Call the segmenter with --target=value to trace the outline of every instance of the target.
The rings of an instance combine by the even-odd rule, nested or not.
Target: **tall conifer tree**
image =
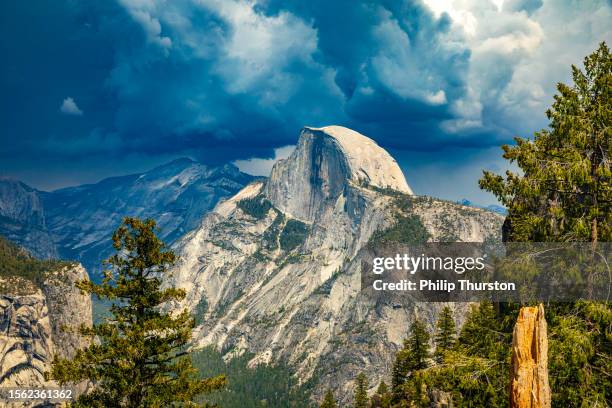
[[[388,388],[387,384],[383,381],[381,381],[377,389],[376,393],[371,399],[371,405],[370,403],[371,408],[390,408],[392,401],[392,397],[391,393]]]
[[[454,346],[456,338],[456,328],[451,309],[446,305],[441,312],[437,324],[437,331],[435,337],[436,348],[435,353],[435,357],[438,362],[442,362],[443,358],[444,352],[449,350]]]
[[[368,408],[369,403],[368,398],[367,392],[368,386],[368,381],[364,373],[360,373],[356,379],[356,386],[354,396],[354,401],[353,408]]]
[[[508,216],[504,225],[504,237],[506,241],[612,241],[612,173],[611,169],[612,153],[612,57],[606,43],[601,43],[598,49],[584,60],[584,71],[572,65],[573,87],[559,83],[552,107],[546,113],[549,120],[549,128],[536,132],[533,139],[515,138],[516,146],[503,145],[504,157],[521,168],[522,174],[507,171],[505,177],[485,171],[480,183],[480,187],[491,192],[508,208]]]
[[[417,370],[426,368],[428,365],[428,361],[430,357],[429,345],[430,335],[424,322],[417,318],[411,325],[411,334],[407,340],[406,347],[409,351],[409,359],[408,370]]]
[[[81,333],[95,339],[86,349],[78,351],[72,360],[55,359],[49,376],[62,384],[87,380],[94,384],[93,391],[79,397],[76,405],[87,407],[154,407],[189,406],[196,395],[224,387],[226,380],[224,376],[202,379],[198,379],[197,374],[184,350],[190,338],[195,322],[187,310],[176,314],[165,313],[160,307],[167,302],[184,299],[185,294],[183,290],[161,287],[161,277],[175,260],[175,256],[156,235],[155,221],[126,218],[113,235],[113,246],[117,252],[106,261],[108,267],[102,284],[95,284],[89,280],[79,282],[77,286],[84,291],[113,302],[111,309],[112,317],[93,327],[81,327]]]
[[[612,55],[603,41],[595,51],[584,59],[584,71],[572,65],[573,85],[558,84],[552,107],[546,113],[550,123],[548,128],[535,133],[533,140],[516,138],[516,146],[503,146],[505,158],[518,165],[522,173],[506,172],[506,178],[486,171],[480,182],[481,187],[495,194],[502,203],[508,207],[508,215],[504,224],[504,241],[577,242],[605,243],[612,242]],[[612,399],[612,361],[609,357],[612,320],[612,310],[609,303],[577,302],[560,304],[551,303],[547,305],[546,317],[549,324],[549,372],[553,406],[607,406],[604,402]]]
[[[335,398],[331,389],[328,389],[320,406],[320,408],[337,408],[338,406],[336,402]]]
[[[394,401],[397,401],[402,398],[403,392],[402,387],[411,371],[423,369],[427,367],[430,356],[429,345],[430,335],[424,323],[420,319],[416,318],[410,327],[410,334],[404,341],[404,348],[397,353],[392,373],[392,389]]]

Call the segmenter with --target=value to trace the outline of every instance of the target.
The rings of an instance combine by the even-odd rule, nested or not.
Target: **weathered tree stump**
[[[551,395],[547,371],[548,356],[547,325],[544,313],[544,308],[541,303],[538,307],[525,307],[521,308],[513,333],[512,356],[510,387],[510,408],[551,408]]]

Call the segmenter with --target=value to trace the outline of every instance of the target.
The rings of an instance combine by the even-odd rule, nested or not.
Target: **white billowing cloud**
[[[295,148],[295,145],[289,145],[274,150],[274,158],[267,159],[257,158],[252,158],[244,160],[237,160],[233,162],[241,171],[256,176],[269,176],[273,165],[279,160],[288,158]]]
[[[127,9],[134,20],[142,26],[150,41],[156,43],[165,48],[170,48],[173,43],[171,38],[162,35],[163,27],[174,36],[179,44],[188,48],[190,54],[198,58],[212,61],[215,67],[213,72],[225,80],[228,94],[251,92],[256,88],[266,87],[268,91],[263,96],[262,102],[284,102],[300,80],[287,73],[286,66],[298,60],[314,63],[311,56],[317,49],[317,37],[316,30],[289,12],[283,11],[274,16],[267,16],[256,11],[256,2],[249,0],[194,0],[172,3],[161,0],[121,0],[122,5]],[[213,16],[226,25],[228,29],[222,29],[213,25],[203,26],[190,22],[188,16],[195,10]]]
[[[503,113],[505,123],[517,122],[522,124],[521,132],[528,133],[537,130],[545,125],[544,111],[552,104],[557,82],[571,83],[571,64],[582,67],[583,58],[595,50],[600,42],[606,40],[609,45],[612,40],[612,11],[608,1],[580,1],[580,9],[578,13],[575,5],[556,1],[545,1],[540,9],[535,11],[532,16],[542,28],[543,39],[540,45],[531,53],[529,58],[522,60],[516,65],[511,79],[499,97],[499,106]],[[533,112],[538,112],[539,116],[533,115]]]
[[[124,6],[134,20],[141,26],[147,37],[148,42],[158,45],[161,48],[166,52],[172,45],[172,40],[168,37],[162,35],[162,27],[160,21],[155,15],[158,11],[157,2],[150,0],[118,0]]]
[[[524,136],[546,125],[544,112],[552,102],[556,82],[570,82],[570,64],[580,65],[582,58],[595,50],[599,41],[612,41],[612,12],[607,0],[582,1],[579,8],[573,3],[558,0],[530,1],[424,0],[436,17],[446,13],[453,19],[453,29],[463,31],[465,44],[471,51],[470,64],[464,97],[451,102],[451,110],[457,117],[441,123],[441,128],[450,133],[482,129],[498,132],[507,137],[518,133]]]
[[[423,50],[416,48],[411,42],[406,31],[400,25],[388,12],[381,12],[385,18],[373,29],[373,34],[378,44],[378,52],[372,59],[372,65],[377,75],[378,80],[390,91],[405,99],[416,99],[431,105],[442,105],[448,102],[445,91],[440,88],[446,85],[444,76],[437,71],[434,64],[430,64],[431,60],[423,56]],[[430,50],[434,59],[435,51]]]
[[[320,92],[341,98],[341,94],[334,82],[334,70],[314,60],[313,56],[318,50],[317,30],[311,24],[286,11],[281,11],[273,15],[262,13],[254,0],[190,0],[171,2],[163,0],[120,0],[135,22],[142,26],[150,42],[167,46],[162,57],[184,66],[198,67],[199,77],[191,71],[185,75],[195,75],[194,81],[187,90],[176,86],[174,93],[185,92],[189,96],[183,99],[188,109],[197,112],[198,118],[204,111],[208,118],[207,122],[185,120],[172,126],[176,129],[216,132],[235,111],[227,101],[235,101],[252,98],[258,102],[249,109],[280,115],[293,97],[304,90],[306,81],[322,83]],[[134,78],[142,68],[152,64],[158,56],[143,50],[141,54],[150,60],[141,61],[131,52],[120,62],[126,62],[114,70],[112,84],[128,92],[123,93],[128,97],[132,96],[131,90],[140,91],[147,88],[137,88],[140,78]]]
[[[547,124],[543,113],[551,103],[555,82],[569,80],[569,66],[594,50],[600,40],[610,40],[611,9],[608,0],[585,0],[578,3],[558,0],[424,0],[406,5],[420,11],[414,14],[400,12],[383,2],[356,3],[356,11],[368,15],[354,32],[340,29],[350,21],[318,21],[318,14],[302,11],[309,8],[278,4],[266,12],[266,0],[119,0],[146,34],[147,44],[141,49],[120,53],[109,82],[125,101],[126,111],[137,111],[132,124],[130,115],[124,115],[116,122],[127,128],[139,126],[142,117],[162,117],[161,130],[172,133],[213,135],[217,140],[232,140],[244,126],[234,117],[249,116],[254,128],[293,121],[294,127],[313,122],[349,122],[366,117],[367,105],[381,100],[386,94],[397,96],[405,111],[434,116],[417,118],[449,138],[439,137],[444,143],[479,134],[499,135],[500,140],[487,140],[487,144],[508,141],[510,136],[527,134]],[[165,79],[154,70],[165,58],[170,69],[183,69],[170,85],[150,86]],[[145,110],[146,102],[154,98],[161,107],[153,114]],[[412,117],[407,115],[392,126],[410,129]],[[164,52],[150,53],[156,43]],[[367,119],[368,123],[376,122],[375,112]]]
[[[229,34],[223,38],[214,70],[226,83],[226,91],[230,94],[239,94],[249,92],[261,92],[259,101],[262,105],[271,106],[286,103],[300,85],[302,80],[298,75],[292,74],[288,67],[297,61],[324,69],[313,61],[312,56],[317,50],[317,34],[315,29],[291,13],[283,11],[271,17],[257,12],[253,1],[201,0],[199,4],[222,19],[230,27]]]
[[[437,92],[433,93],[427,93],[425,96],[425,100],[431,104],[434,105],[438,105],[445,104],[447,101],[445,92],[442,90],[438,90]]]
[[[78,106],[72,97],[68,97],[63,100],[63,101],[60,107],[60,112],[67,115],[72,115],[79,116],[83,114],[83,112]]]
[[[462,8],[460,2],[452,0],[422,0],[434,14],[439,19],[443,13],[448,14],[452,21],[463,29],[463,31],[469,35],[473,35],[475,33],[478,23],[476,18],[469,9]]]

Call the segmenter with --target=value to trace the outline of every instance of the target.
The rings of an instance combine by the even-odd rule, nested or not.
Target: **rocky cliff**
[[[326,387],[333,387],[345,402],[352,391],[351,382],[359,371],[365,371],[373,388],[379,383],[381,373],[389,373],[394,354],[400,345],[414,316],[419,315],[432,324],[441,304],[416,304],[407,298],[402,303],[374,302],[360,292],[361,259],[367,256],[368,244],[374,233],[405,223],[412,223],[428,232],[431,240],[451,240],[473,242],[499,239],[502,217],[490,212],[431,198],[414,196],[395,160],[372,140],[346,128],[333,126],[322,128],[304,128],[293,155],[274,166],[269,179],[252,183],[230,199],[217,205],[197,228],[178,241],[174,247],[180,259],[168,283],[187,289],[187,299],[174,307],[187,307],[194,311],[200,323],[194,333],[194,347],[213,345],[229,357],[248,351],[256,354],[250,364],[285,362],[293,368],[300,381],[312,386],[315,397],[319,397]]]
[[[92,324],[92,309],[90,297],[81,293],[74,285],[75,281],[87,278],[86,270],[79,264],[52,262],[38,263],[26,254],[14,251],[14,247],[2,240],[2,263],[0,277],[0,387],[52,387],[58,384],[44,380],[44,372],[49,370],[54,356],[71,358],[76,350],[86,345],[86,340],[77,333],[76,329],[82,324]],[[35,275],[18,267],[24,265],[37,269]],[[39,273],[38,268],[48,266],[48,269]],[[7,265],[11,266],[12,270],[8,270]]]
[[[7,178],[0,178],[0,234],[26,248],[37,257],[45,259],[56,258],[58,254],[47,227],[46,218],[41,199],[40,192],[18,181]]]

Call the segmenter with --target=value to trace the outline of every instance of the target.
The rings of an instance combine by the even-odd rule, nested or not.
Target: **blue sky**
[[[104,177],[143,170],[177,157],[186,156],[211,164],[233,161],[245,170],[264,175],[275,158],[287,156],[302,126],[346,125],[369,136],[395,155],[415,192],[451,199],[466,197],[487,205],[494,198],[478,190],[477,180],[483,168],[499,171],[505,167],[498,146],[516,135],[528,136],[546,125],[544,110],[550,105],[556,82],[568,82],[571,63],[577,64],[603,40],[612,42],[612,7],[610,1],[485,0],[293,1],[177,0],[57,1],[34,0],[5,2],[0,5],[0,87],[0,174],[18,178],[42,190],[95,181]]]

